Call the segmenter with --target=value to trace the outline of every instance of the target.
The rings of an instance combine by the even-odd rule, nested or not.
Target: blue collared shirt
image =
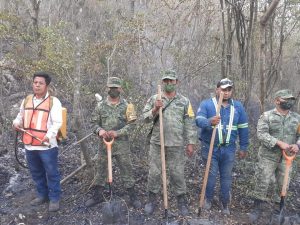
[[[221,121],[221,126],[223,137],[223,139],[226,139],[228,132],[229,123],[230,119],[230,109],[232,105],[234,107],[234,111],[232,129],[231,134],[229,138],[229,143],[227,143],[227,146],[231,146],[235,148],[237,138],[239,135],[239,140],[240,150],[245,151],[247,150],[249,143],[249,137],[248,120],[247,115],[243,106],[241,102],[230,99],[228,106],[222,106],[220,111]],[[213,128],[211,122],[211,118],[216,115],[216,109],[212,99],[208,99],[201,102],[199,107],[197,111],[196,120],[196,124],[199,128],[199,137],[200,141],[203,141],[210,144]],[[218,145],[223,144],[219,142],[218,129],[216,135],[214,146],[220,146]]]

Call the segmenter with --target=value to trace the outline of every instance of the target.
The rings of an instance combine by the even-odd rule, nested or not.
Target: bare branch
[[[260,20],[260,24],[263,26],[265,26],[270,17],[275,10],[280,1],[281,0],[273,0],[269,7],[261,18]]]

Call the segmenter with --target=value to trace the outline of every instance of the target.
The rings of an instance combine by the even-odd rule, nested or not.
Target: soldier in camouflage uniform
[[[263,113],[258,122],[257,129],[257,136],[260,142],[260,146],[258,154],[259,159],[258,164],[258,168],[255,175],[256,181],[256,185],[253,193],[254,199],[254,208],[250,214],[250,218],[251,222],[255,222],[261,214],[263,209],[262,202],[267,200],[266,196],[271,179],[275,175],[276,179],[277,191],[278,196],[276,196],[278,202],[280,198],[279,195],[282,187],[285,168],[285,161],[282,155],[282,151],[296,153],[300,150],[296,142],[300,143],[300,132],[299,128],[300,120],[300,115],[294,112],[290,111],[295,102],[295,98],[290,90],[287,89],[281,90],[275,93],[275,109]]]
[[[194,113],[189,99],[176,92],[176,86],[178,82],[176,74],[173,70],[168,70],[163,73],[162,81],[163,87],[162,100],[157,100],[157,95],[152,96],[147,102],[143,111],[143,115],[145,122],[153,122],[153,127],[150,140],[149,163],[149,169],[147,189],[148,189],[148,201],[145,207],[145,212],[148,216],[152,214],[157,204],[156,196],[160,190],[161,184],[161,164],[160,141],[160,132],[159,123],[157,118],[159,109],[163,106],[163,120],[165,145],[166,159],[166,166],[167,166],[170,178],[170,186],[173,187],[175,194],[177,197],[178,208],[181,214],[184,216],[188,214],[188,209],[186,197],[186,185],[184,175],[185,158],[184,147],[185,138],[187,145],[186,152],[190,157],[193,153],[193,147],[197,140],[197,133],[194,124]]]
[[[135,181],[133,177],[131,154],[128,136],[130,132],[134,129],[135,123],[137,116],[133,105],[121,97],[120,98],[121,86],[121,79],[116,77],[110,77],[107,84],[108,90],[108,94],[107,98],[96,106],[92,116],[92,123],[94,124],[95,132],[100,136],[101,146],[99,153],[100,157],[96,165],[96,170],[97,172],[93,188],[94,192],[92,198],[85,203],[86,206],[90,207],[104,201],[102,194],[105,185],[107,181],[107,157],[106,148],[101,138],[109,139],[114,138],[114,142],[112,146],[112,157],[115,158],[120,169],[120,176],[129,195],[131,203],[135,208],[141,208],[141,203],[138,199],[134,190]]]

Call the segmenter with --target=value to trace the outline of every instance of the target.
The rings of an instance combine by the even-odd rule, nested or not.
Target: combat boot
[[[134,187],[130,187],[132,188],[128,188],[127,190],[130,200],[130,204],[136,209],[142,208],[141,207],[141,203],[137,196],[135,192]]]
[[[254,209],[250,212],[249,217],[250,222],[253,223],[257,221],[261,215],[262,213],[262,209],[263,211],[262,205],[263,201],[259,199],[255,199],[254,202]]]
[[[181,216],[187,216],[189,213],[187,201],[185,195],[186,194],[182,194],[178,196],[177,197],[177,204],[179,212]]]
[[[93,190],[92,197],[85,202],[85,206],[87,207],[91,207],[102,202],[104,202],[104,198],[102,194],[103,190],[104,192],[104,187],[99,185],[95,185],[93,188]]]
[[[155,193],[151,192],[149,192],[148,197],[147,204],[145,206],[144,211],[145,209],[145,214],[149,216],[153,214],[154,210],[156,207],[157,203],[156,201],[156,197],[157,197]]]

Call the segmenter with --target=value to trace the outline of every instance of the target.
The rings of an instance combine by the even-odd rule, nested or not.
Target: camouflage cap
[[[116,77],[109,77],[107,83],[107,87],[120,87],[122,86],[122,82],[120,78]]]
[[[277,91],[274,95],[274,98],[276,98],[280,97],[284,99],[288,99],[290,98],[295,99],[295,97],[293,95],[291,90],[288,89],[285,89]]]
[[[175,71],[170,69],[169,70],[163,71],[162,74],[162,80],[167,79],[173,80],[177,80],[178,79]]]

